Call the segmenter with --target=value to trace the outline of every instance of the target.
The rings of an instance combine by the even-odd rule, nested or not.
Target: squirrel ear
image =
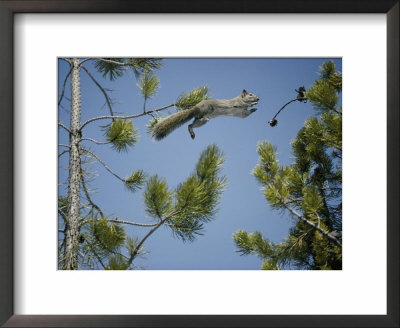
[[[243,96],[248,93],[247,92],[245,89],[244,89],[243,89],[242,94]]]

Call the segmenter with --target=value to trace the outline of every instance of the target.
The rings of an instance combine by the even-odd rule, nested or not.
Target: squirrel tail
[[[157,140],[161,140],[169,134],[174,130],[191,119],[196,115],[197,111],[197,107],[192,107],[192,108],[185,110],[179,112],[171,115],[164,119],[160,122],[155,125],[152,132],[152,137]]]

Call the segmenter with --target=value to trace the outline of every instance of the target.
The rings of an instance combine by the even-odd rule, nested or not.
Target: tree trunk
[[[81,98],[80,75],[80,63],[79,59],[73,59],[71,64],[72,68],[71,77],[71,99],[70,131],[70,147],[69,170],[68,201],[68,206],[65,238],[66,242],[65,255],[65,260],[64,269],[69,270],[74,270],[78,269],[78,249],[80,210],[80,153],[79,151],[81,139],[80,129],[81,119]]]

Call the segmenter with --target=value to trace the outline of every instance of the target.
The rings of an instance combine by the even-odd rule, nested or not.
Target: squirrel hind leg
[[[192,139],[195,139],[195,135],[192,127],[192,124],[188,126],[188,128],[190,135]]]
[[[195,118],[195,119],[192,124],[189,125],[188,128],[190,134],[192,139],[196,138],[195,137],[195,135],[193,131],[193,128],[197,128],[202,126],[208,122],[209,120],[209,118],[204,117],[202,118]]]

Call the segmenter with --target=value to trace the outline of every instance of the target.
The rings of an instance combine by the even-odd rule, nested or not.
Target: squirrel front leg
[[[242,118],[245,118],[249,116],[250,114],[254,113],[257,109],[258,108],[253,108],[248,110],[246,109],[242,110],[236,115],[234,115]]]
[[[254,113],[257,109],[258,108],[253,108],[249,110],[246,110],[247,114],[247,116],[251,114],[252,113]]]

